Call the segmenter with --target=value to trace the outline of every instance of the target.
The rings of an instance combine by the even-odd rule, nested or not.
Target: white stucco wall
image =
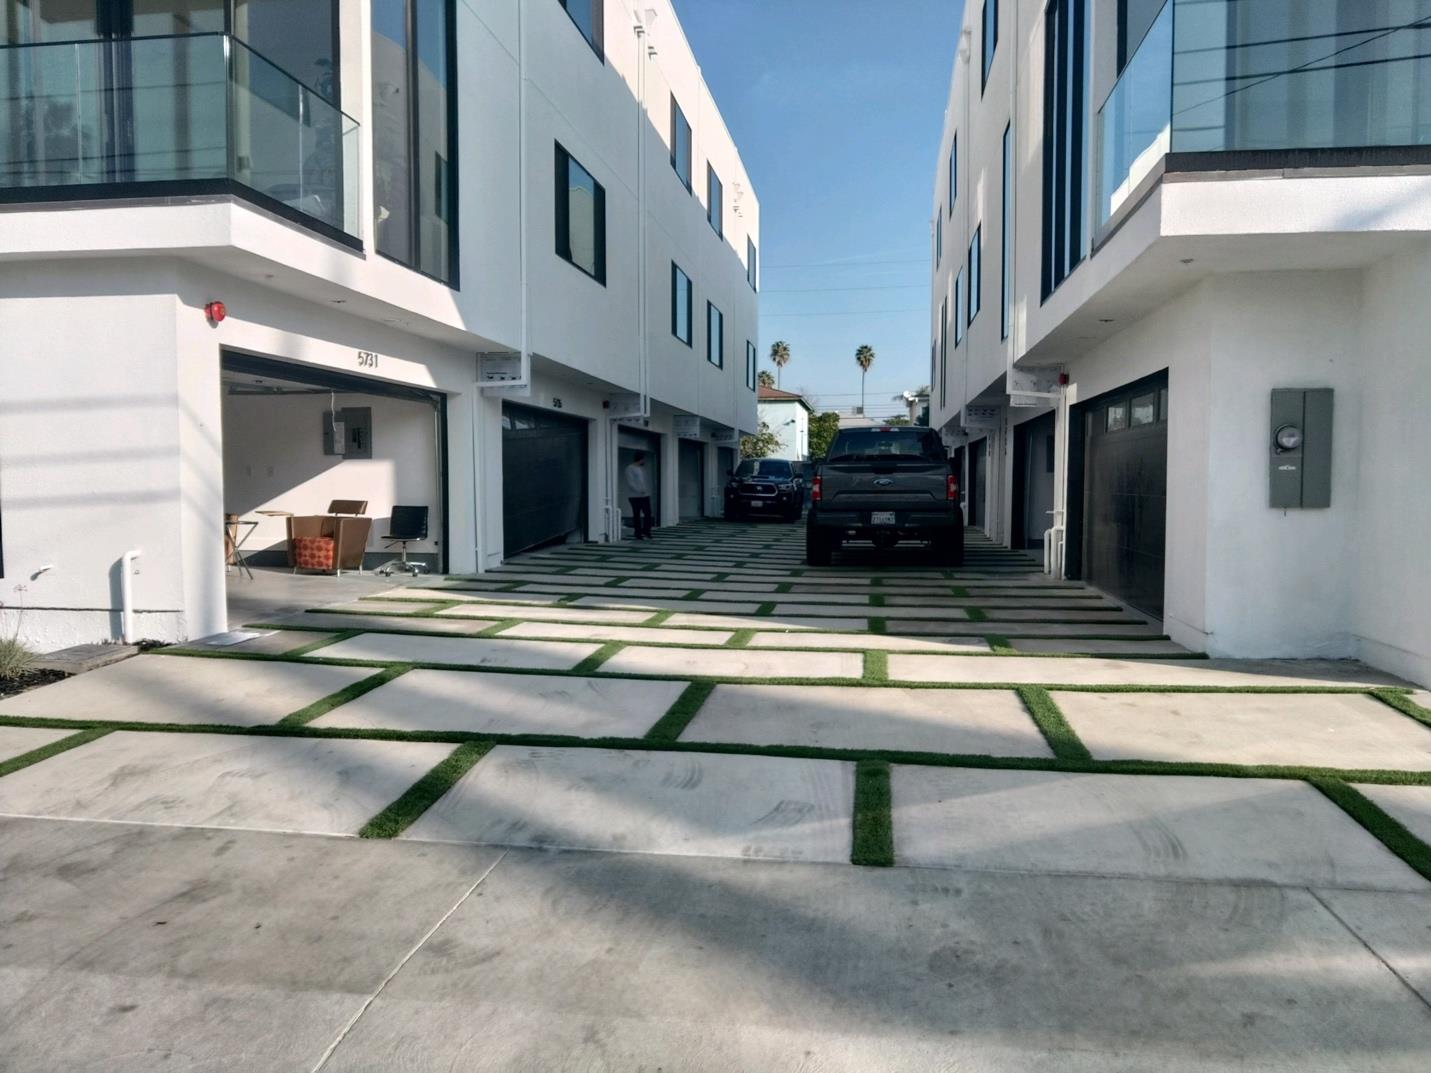
[[[802,403],[791,400],[761,400],[758,404],[759,418],[780,440],[779,446],[769,457],[799,461],[803,461],[809,458],[809,411]]]

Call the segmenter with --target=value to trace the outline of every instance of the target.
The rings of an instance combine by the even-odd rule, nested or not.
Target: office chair
[[[387,561],[376,569],[377,574],[390,577],[396,570],[402,570],[415,577],[428,571],[428,564],[408,561],[407,552],[409,543],[428,539],[429,506],[393,506],[391,513],[389,531],[384,537],[387,549],[400,545],[400,558]]]

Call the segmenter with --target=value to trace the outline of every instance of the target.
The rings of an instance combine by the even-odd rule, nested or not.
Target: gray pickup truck
[[[806,537],[807,563],[812,566],[829,566],[834,552],[847,540],[869,540],[882,550],[903,542],[925,542],[941,566],[961,566],[964,559],[964,520],[958,497],[957,479],[939,435],[926,427],[890,426],[839,430],[813,479]]]

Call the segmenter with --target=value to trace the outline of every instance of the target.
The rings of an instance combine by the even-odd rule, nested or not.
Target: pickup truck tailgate
[[[945,506],[948,465],[921,461],[828,463],[822,469],[824,502],[830,507],[839,510],[941,509]]]

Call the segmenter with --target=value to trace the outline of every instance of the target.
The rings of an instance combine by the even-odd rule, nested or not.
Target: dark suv
[[[780,517],[786,521],[798,520],[803,510],[805,485],[795,465],[789,461],[776,459],[746,459],[730,472],[724,495],[724,512],[727,519],[746,517]]]
[[[964,520],[958,500],[957,478],[938,434],[927,428],[906,426],[844,429],[838,432],[813,479],[810,510],[807,516],[807,562],[813,566],[829,565],[834,551],[846,540],[870,540],[880,549],[892,548],[901,541],[925,541],[942,565],[961,566],[964,558]]]

